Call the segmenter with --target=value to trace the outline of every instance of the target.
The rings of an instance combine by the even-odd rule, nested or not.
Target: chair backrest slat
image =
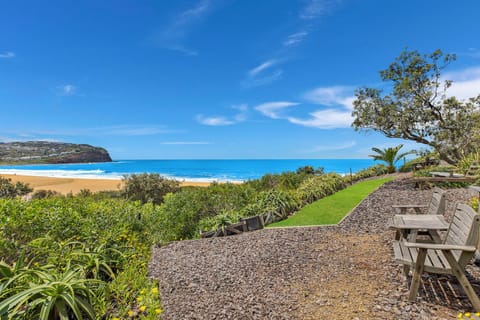
[[[443,215],[445,211],[446,201],[445,199],[446,195],[446,191],[436,187],[433,192],[432,198],[429,205],[427,213],[430,214]]]
[[[478,247],[479,238],[480,214],[478,214],[469,206],[465,204],[459,203],[456,208],[456,210],[444,241],[445,244],[473,246]],[[473,256],[474,252],[452,251],[459,264],[463,267],[468,263]]]

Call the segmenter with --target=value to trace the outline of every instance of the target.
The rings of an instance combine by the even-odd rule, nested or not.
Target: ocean
[[[11,174],[56,177],[103,179],[119,179],[125,175],[137,173],[157,173],[170,178],[174,178],[179,180],[205,182],[220,181],[244,181],[259,178],[267,173],[279,173],[287,171],[294,171],[298,168],[304,166],[323,167],[325,172],[333,172],[341,174],[348,174],[351,169],[353,173],[376,164],[372,159],[303,159],[293,160],[286,160],[120,160],[109,163],[63,164],[25,165],[0,166],[0,174]]]

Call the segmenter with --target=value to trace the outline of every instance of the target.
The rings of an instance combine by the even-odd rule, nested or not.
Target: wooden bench
[[[427,214],[443,215],[445,211],[445,201],[446,191],[442,189],[435,187],[433,192],[432,197],[428,205],[407,204],[405,205],[391,205],[399,214],[406,214],[408,209],[413,209],[415,213],[419,214],[423,212],[420,210],[427,207]]]
[[[393,242],[393,248],[396,262],[404,265],[404,271],[408,277],[409,268],[413,269],[413,274],[409,297],[409,301],[415,301],[417,296],[421,278],[422,271],[439,274],[451,274],[456,277],[472,304],[475,310],[480,310],[480,301],[465,275],[464,272],[466,264],[473,258],[479,239],[480,214],[477,214],[472,208],[465,204],[458,204],[453,218],[446,235],[445,240],[441,243],[426,243],[408,242],[403,239]]]

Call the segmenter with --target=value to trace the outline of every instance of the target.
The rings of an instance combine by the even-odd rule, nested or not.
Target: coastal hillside
[[[51,164],[60,163],[77,163],[100,162],[111,162],[112,160],[106,149],[85,144],[80,144],[40,141],[30,141],[28,142],[20,142],[0,143],[0,163],[17,164],[47,163]]]

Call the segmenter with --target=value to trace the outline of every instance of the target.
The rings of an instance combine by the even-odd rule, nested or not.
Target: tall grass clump
[[[344,180],[340,175],[334,173],[324,174],[325,175],[311,177],[303,182],[299,187],[297,191],[299,197],[305,205],[313,202],[324,197],[332,194],[342,189],[346,186]]]

